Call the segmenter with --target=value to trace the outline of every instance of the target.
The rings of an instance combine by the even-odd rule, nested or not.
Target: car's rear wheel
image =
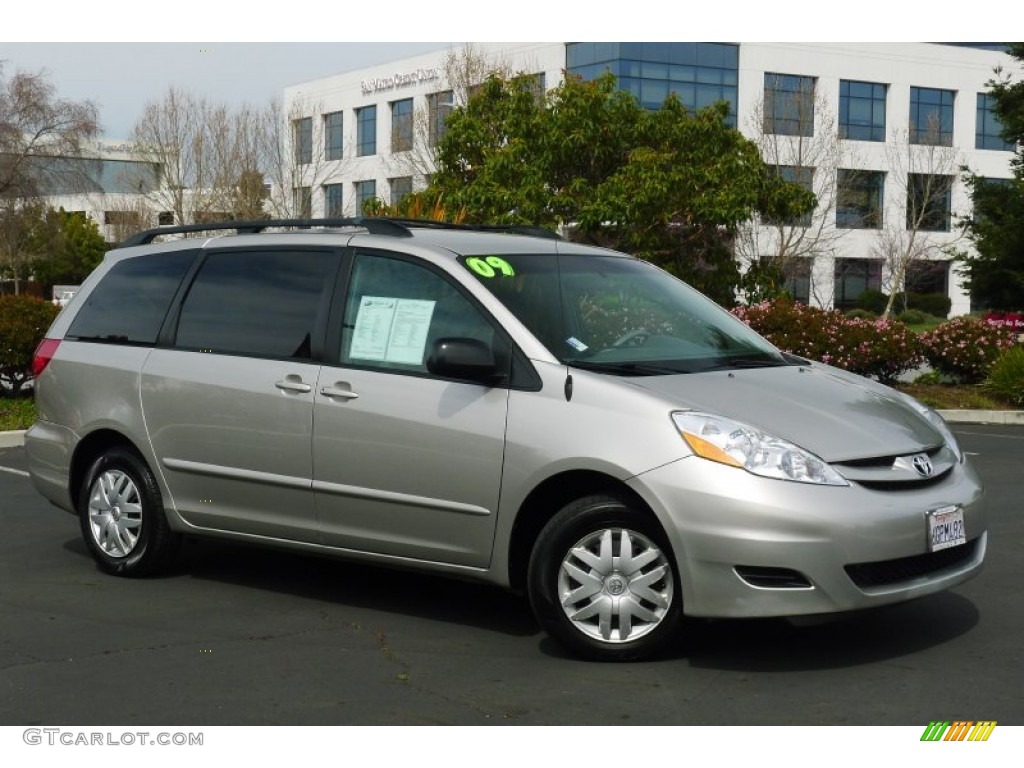
[[[128,448],[114,447],[101,454],[90,467],[81,486],[78,506],[83,537],[92,554],[103,570],[116,575],[140,576],[157,572],[171,563],[179,548],[181,538],[168,527],[158,485],[151,471],[142,458]]]
[[[571,650],[589,658],[618,661],[639,659],[654,654],[677,636],[682,617],[682,596],[672,554],[661,530],[652,517],[624,499],[604,494],[578,499],[560,510],[542,530],[531,556],[528,573],[528,591],[533,611],[546,631]]]

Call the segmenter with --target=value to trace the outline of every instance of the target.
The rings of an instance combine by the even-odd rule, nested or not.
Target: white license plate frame
[[[966,544],[966,530],[964,520],[963,508],[958,505],[950,505],[930,510],[926,513],[928,552],[935,552]]]

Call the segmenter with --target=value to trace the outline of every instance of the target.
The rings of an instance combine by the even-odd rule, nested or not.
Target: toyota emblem
[[[924,454],[918,454],[913,457],[911,462],[914,469],[921,477],[928,478],[933,474],[933,466],[929,457]]]

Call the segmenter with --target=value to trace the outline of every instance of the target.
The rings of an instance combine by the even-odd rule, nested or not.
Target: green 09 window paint
[[[465,265],[482,277],[489,278],[495,277],[499,272],[504,276],[510,277],[515,276],[514,268],[503,258],[496,256],[489,256],[485,258],[475,257],[466,258]]]

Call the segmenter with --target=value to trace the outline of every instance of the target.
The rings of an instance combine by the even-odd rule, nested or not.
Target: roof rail
[[[564,239],[554,231],[543,227],[530,225],[506,225],[490,224],[456,223],[424,219],[393,217],[384,217],[379,219],[414,228],[479,231],[484,232],[501,232],[515,234],[529,235],[551,239]]]
[[[138,232],[121,243],[119,247],[125,247],[149,244],[156,238],[164,235],[229,230],[233,230],[240,234],[258,233],[270,228],[356,227],[364,228],[371,233],[408,238],[411,234],[408,227],[384,218],[362,217],[343,217],[339,218],[282,219],[213,222],[197,224],[166,226],[149,229]]]
[[[280,219],[211,222],[198,224],[166,226],[140,231],[122,242],[119,247],[126,247],[150,244],[158,237],[165,235],[233,230],[239,234],[255,234],[270,228],[357,227],[362,228],[371,233],[396,237],[410,237],[412,228],[514,233],[556,239],[562,239],[556,232],[540,227],[521,225],[458,224],[434,220],[390,217],[343,217],[337,218]]]

